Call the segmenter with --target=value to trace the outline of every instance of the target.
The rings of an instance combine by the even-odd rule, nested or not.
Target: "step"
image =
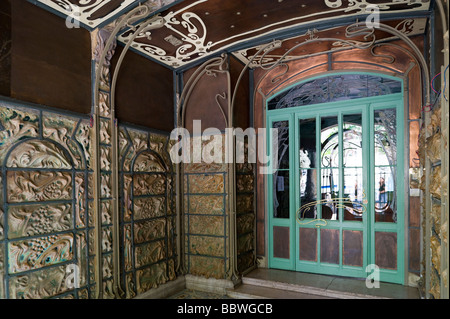
[[[280,290],[282,294],[288,291],[293,292],[324,297],[340,299],[420,299],[420,295],[417,288],[409,287],[397,284],[380,282],[378,288],[368,288],[364,279],[341,277],[281,270],[259,268],[242,277],[242,284]]]
[[[375,298],[379,299],[381,297],[376,297],[368,295],[349,292],[335,291],[325,288],[314,287],[296,284],[292,284],[283,282],[270,281],[266,280],[251,278],[243,278],[242,290],[246,290],[246,287],[252,287],[248,289],[257,292],[258,289],[264,289],[263,291],[271,290],[274,291],[274,296],[279,296],[273,299],[311,299],[315,298],[328,299],[370,299]],[[290,298],[289,295],[296,296],[297,293],[299,298]]]
[[[324,296],[315,295],[293,291],[289,291],[271,288],[258,285],[241,284],[241,285],[233,289],[227,289],[227,296],[234,299],[331,299],[331,298]]]

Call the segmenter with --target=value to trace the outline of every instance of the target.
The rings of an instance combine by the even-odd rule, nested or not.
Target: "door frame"
[[[405,113],[404,82],[402,78],[390,76],[382,73],[366,72],[327,72],[295,83],[271,96],[271,98],[303,82],[318,78],[339,74],[371,74],[400,81],[402,85],[401,93],[343,101],[324,103],[305,106],[292,107],[278,110],[267,110],[269,98],[265,100],[266,128],[270,128],[274,121],[289,120],[289,142],[294,147],[289,147],[289,154],[290,162],[296,169],[290,167],[289,174],[292,186],[289,191],[289,199],[291,207],[296,207],[295,212],[291,209],[289,221],[273,218],[272,174],[265,177],[266,199],[268,251],[268,268],[278,268],[306,272],[355,277],[367,277],[372,269],[367,270],[368,263],[375,263],[375,232],[389,231],[397,233],[397,268],[394,272],[386,269],[380,269],[380,280],[389,282],[405,284],[405,262],[407,254],[405,252],[406,241],[405,222],[407,193],[404,193],[405,187],[404,169],[407,158],[400,146],[404,144],[405,138],[405,126],[404,119]],[[336,114],[342,119],[342,115],[351,113],[353,108],[361,110],[363,118],[363,133],[366,137],[364,143],[366,148],[373,149],[374,138],[373,129],[368,127],[373,124],[373,114],[375,109],[384,109],[395,106],[397,113],[397,154],[402,158],[397,163],[396,177],[397,183],[396,190],[398,194],[397,223],[391,223],[375,222],[375,214],[370,213],[370,220],[364,219],[360,225],[347,221],[338,228],[340,236],[339,245],[339,267],[318,267],[318,262],[311,262],[310,266],[298,267],[299,253],[298,245],[299,241],[299,228],[294,215],[299,206],[298,189],[299,174],[298,165],[298,156],[295,156],[295,151],[298,147],[298,126],[296,122],[300,118],[315,116],[317,112],[314,107],[320,108],[318,112],[323,113],[329,110],[331,114]],[[342,230],[363,230],[363,268],[354,269],[350,266],[343,267],[342,262]],[[273,257],[273,226],[289,226],[290,231],[289,260]],[[363,152],[364,157],[371,156],[368,160],[363,158],[363,162],[370,163],[370,168],[363,170],[364,178],[364,189],[368,190],[366,194],[369,203],[374,200],[374,154],[367,155],[368,152]],[[267,150],[272,145],[270,134],[267,134]],[[344,110],[338,110],[343,106],[349,106]],[[318,247],[317,254],[321,254]],[[309,227],[314,228],[314,223]]]

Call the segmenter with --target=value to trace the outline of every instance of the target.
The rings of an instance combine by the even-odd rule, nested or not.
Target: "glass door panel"
[[[389,99],[377,98],[361,104],[356,101],[329,105],[319,105],[306,109],[301,107],[268,111],[268,127],[277,129],[278,136],[267,143],[272,152],[275,173],[268,176],[269,207],[269,267],[316,273],[358,277],[366,277],[366,266],[376,264],[380,266],[381,280],[401,283],[403,279],[403,237],[401,228],[404,223],[403,215],[397,214],[405,209],[397,194],[404,186],[399,173],[402,168],[403,154],[397,153],[397,146],[403,139],[399,116],[402,104],[401,96]]]
[[[404,193],[404,180],[402,172],[404,150],[398,150],[397,146],[403,144],[403,114],[400,110],[402,105],[398,102],[390,102],[386,101],[371,105],[371,167],[370,171],[371,183],[371,202],[369,206],[371,210],[370,238],[372,250],[370,260],[380,268],[380,281],[386,281],[402,283],[404,279],[404,243],[403,239],[404,225],[404,196],[397,196]]]
[[[374,169],[375,181],[374,189],[375,191],[374,201],[375,213],[375,222],[385,222],[396,223],[396,216],[397,199],[396,192],[396,180],[397,170],[396,166],[397,158],[396,110],[392,108],[374,111],[374,161],[375,165]]]
[[[272,128],[267,148],[271,150],[270,163],[273,173],[268,175],[269,191],[271,195],[269,198],[269,213],[271,217],[269,220],[269,266],[274,268],[287,269],[294,269],[294,264],[295,232],[292,226],[294,220],[295,208],[293,192],[294,187],[293,174],[293,157],[291,144],[292,138],[292,116],[288,114],[283,116],[269,117],[268,127]]]
[[[316,203],[317,201],[317,191],[318,187],[317,182],[317,169],[316,169],[318,161],[317,154],[317,142],[316,138],[317,128],[317,123],[316,116],[312,118],[300,119],[298,124],[299,138],[299,146],[298,157],[300,173],[299,171],[300,204],[304,209],[299,212],[301,219],[314,219],[318,217],[318,212]]]
[[[343,172],[344,194],[344,213],[343,217],[344,221],[362,221],[363,214],[365,210],[363,202],[365,195],[363,180],[363,152],[362,154],[363,144],[362,113],[356,113],[354,114],[343,115]]]
[[[302,271],[322,272],[332,274],[340,273],[355,276],[364,275],[365,255],[364,244],[367,242],[363,224],[364,213],[366,204],[365,189],[366,184],[364,171],[363,158],[368,159],[363,154],[363,105],[351,107],[349,112],[345,107],[333,114],[327,109],[322,109],[315,110],[314,115],[309,117],[305,114],[297,114],[298,149],[298,162],[299,168],[297,192],[300,198],[299,202],[297,235],[298,241],[296,269]],[[342,242],[346,233],[345,248]],[[354,238],[358,242],[351,242]]]
[[[339,134],[338,116],[322,116],[320,119],[321,124],[320,139],[321,151],[320,156],[321,186],[321,195],[320,193],[321,203],[320,208],[321,214],[321,218],[327,220],[339,220],[339,210],[338,199],[340,196],[340,174],[339,170],[340,156],[340,132]]]
[[[281,218],[290,219],[290,186],[289,184],[290,180],[289,165],[290,167],[289,159],[289,121],[285,120],[283,121],[274,121],[272,124],[272,128],[276,129],[277,133],[273,138],[277,139],[272,143],[272,147],[275,147],[272,158],[275,168],[272,181],[273,185],[273,218]]]

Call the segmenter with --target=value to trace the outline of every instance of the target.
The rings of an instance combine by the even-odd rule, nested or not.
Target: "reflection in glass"
[[[339,133],[338,120],[336,116],[331,117],[322,117],[321,120],[321,167],[339,167]]]
[[[316,168],[316,118],[310,119],[303,119],[299,120],[300,147],[299,152],[299,158],[300,168]]]
[[[396,145],[396,109],[384,109],[382,110],[378,110],[374,112],[374,121],[375,155],[375,165],[396,165],[397,148]]]
[[[337,220],[339,217],[339,209],[338,207],[339,201],[335,199],[339,199],[339,169],[322,168],[321,173],[321,192],[322,204],[321,208],[322,212],[322,218],[324,219]]]
[[[273,174],[273,209],[275,218],[289,218],[289,209],[290,205],[289,196],[289,171],[278,171]]]
[[[397,155],[396,114],[396,110],[392,108],[390,109],[383,109],[374,111],[374,144],[375,148],[374,152],[375,160],[374,202],[375,206],[375,221],[380,222],[396,222],[397,215],[396,185],[396,159]]]
[[[362,217],[365,210],[363,207],[366,196],[363,187],[363,173],[362,168],[345,168],[344,171],[344,199],[345,197],[344,206],[344,220],[353,220],[362,221]]]
[[[386,166],[388,167],[375,167],[375,183],[374,187],[375,191],[375,220],[378,222],[396,222],[396,201],[395,186],[396,182],[395,177],[395,169],[392,167]]]
[[[344,210],[344,220],[353,220],[362,221],[362,215],[365,210],[363,207],[364,203],[365,195],[363,187],[362,154],[362,113],[357,114],[343,115],[343,164],[344,168],[343,172],[344,178],[344,198],[343,202]]]
[[[300,216],[297,216],[301,219],[306,218],[317,218],[317,204],[316,206],[317,199],[317,169],[304,169],[300,171],[300,198],[302,210],[300,212]]]
[[[346,167],[362,167],[362,114],[354,114],[352,115],[344,115],[343,119],[344,123],[343,128],[343,165]]]
[[[280,94],[277,95],[268,101],[268,109],[271,110],[308,105],[338,101],[342,101],[355,99],[374,96],[379,96],[400,93],[402,89],[402,84],[400,80],[365,74],[341,74],[339,75],[332,75],[315,79],[296,85]]]
[[[272,146],[279,148],[272,153],[277,155],[277,159],[275,169],[289,169],[289,121],[278,121],[273,123],[273,128],[277,129],[278,135],[277,143]]]
[[[322,202],[321,207],[321,218],[325,219],[336,220],[339,218],[339,210],[337,206],[338,202],[336,200],[339,196],[339,132],[338,119],[335,115],[328,117],[321,117],[321,133],[320,137],[321,145],[321,197]]]

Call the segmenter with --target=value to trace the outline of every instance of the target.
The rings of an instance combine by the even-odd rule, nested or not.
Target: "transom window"
[[[340,75],[332,75],[315,79],[301,83],[272,98],[268,103],[268,110],[274,110],[300,106],[356,99],[369,97],[373,97],[399,93],[402,91],[402,82],[397,80],[369,74],[342,74]]]

